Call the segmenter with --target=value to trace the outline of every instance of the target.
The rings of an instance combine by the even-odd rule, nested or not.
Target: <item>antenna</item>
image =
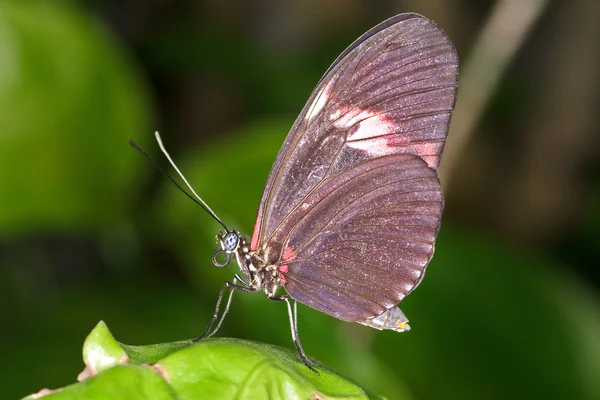
[[[161,172],[182,192],[189,198],[204,209],[208,213],[221,225],[222,225],[226,232],[231,232],[214,212],[194,190],[173,161],[164,146],[158,131],[156,131],[155,136],[161,150],[182,179],[195,196],[196,198],[193,197],[174,180],[151,156],[134,142],[130,139],[128,139],[128,143],[135,149],[147,157],[154,165]]]

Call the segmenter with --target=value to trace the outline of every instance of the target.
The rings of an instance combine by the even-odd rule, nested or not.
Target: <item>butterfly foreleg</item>
[[[211,337],[213,335],[219,330],[227,314],[228,314],[234,291],[237,290],[247,292],[254,292],[258,289],[249,286],[236,275],[233,280],[233,282],[225,281],[220,291],[213,316],[202,336],[193,340],[194,343],[205,338]],[[213,328],[214,324],[217,320],[220,308],[225,292],[228,287],[230,290],[225,309],[217,325]]]

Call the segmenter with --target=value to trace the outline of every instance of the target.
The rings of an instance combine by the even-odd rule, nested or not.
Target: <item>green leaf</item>
[[[325,367],[319,367],[319,376],[311,371],[300,361],[295,352],[268,345],[235,339],[207,339],[191,345],[191,341],[184,341],[146,346],[136,346],[122,345],[115,340],[102,320],[86,339],[83,351],[86,368],[79,378],[81,382],[53,392],[44,397],[51,400],[74,399],[172,399],[195,399],[199,398],[244,399],[366,399],[370,398],[363,389],[344,379]]]
[[[194,398],[194,394],[203,393],[206,398],[218,398],[267,399],[313,398],[332,399],[338,398],[351,399],[364,399],[368,398],[363,390],[326,369],[319,367],[320,375],[316,374],[303,365],[294,352],[273,346],[235,339],[222,338],[204,340],[195,345],[174,353],[158,363],[164,367],[174,391],[185,398]]]
[[[83,350],[83,358],[87,369],[91,370],[94,374],[105,370],[116,365],[128,362],[129,358],[124,350],[114,338],[104,322],[100,321],[96,327],[92,331],[85,340]]]
[[[72,399],[85,400],[125,399],[130,400],[169,400],[178,398],[172,391],[166,381],[151,367],[128,364],[116,366],[82,382],[58,390],[42,398],[46,400],[68,400]],[[31,395],[23,400],[28,400],[36,398]]]

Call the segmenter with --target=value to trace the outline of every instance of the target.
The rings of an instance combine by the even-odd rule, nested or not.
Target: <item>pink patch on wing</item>
[[[439,141],[425,142],[413,142],[402,134],[397,123],[384,113],[378,113],[358,108],[350,108],[340,105],[330,116],[335,127],[348,130],[347,137],[347,143],[348,147],[363,151],[371,156],[376,157],[397,153],[403,150],[423,158],[430,168],[436,169],[439,161],[440,145]]]
[[[397,150],[391,143],[398,140],[398,136],[388,136],[397,130],[397,125],[383,114],[378,115],[368,110],[357,109],[348,113],[338,121],[339,125],[349,128],[347,139],[349,148],[350,147],[364,151],[373,156],[381,156],[395,152]]]
[[[387,118],[385,114],[376,114],[368,110],[362,110],[358,109],[355,111],[347,114],[342,118],[340,120],[343,125],[348,128],[351,128],[348,133],[348,141],[366,139],[393,133],[396,131],[397,125],[395,122]]]
[[[284,284],[288,281],[287,280],[284,274],[288,273],[289,272],[289,268],[288,265],[280,265],[278,268],[278,275],[282,283]]]
[[[254,230],[251,241],[251,247],[250,245],[251,250],[256,251],[258,247],[259,235],[261,223],[261,219],[259,215],[255,223]]]
[[[283,252],[282,259],[285,261],[291,261],[295,259],[296,257],[296,253],[292,248],[292,247],[287,246]]]
[[[439,161],[440,143],[430,142],[423,142],[419,143],[412,144],[416,154],[423,158],[430,168],[437,169],[437,164]]]
[[[354,142],[349,142],[348,146],[356,149],[364,151],[372,156],[381,156],[394,153],[394,152],[398,151],[389,145],[389,140],[384,137],[380,138],[374,138],[369,140],[365,140]]]

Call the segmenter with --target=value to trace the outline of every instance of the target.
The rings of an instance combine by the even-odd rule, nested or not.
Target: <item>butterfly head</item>
[[[239,232],[235,231],[230,231],[222,232],[216,237],[219,244],[220,244],[220,248],[215,251],[212,256],[212,260],[214,265],[221,268],[226,266],[229,262],[233,253],[238,249],[240,242],[240,236]],[[220,262],[217,260],[217,256],[222,253],[225,254],[226,258],[224,262]]]

